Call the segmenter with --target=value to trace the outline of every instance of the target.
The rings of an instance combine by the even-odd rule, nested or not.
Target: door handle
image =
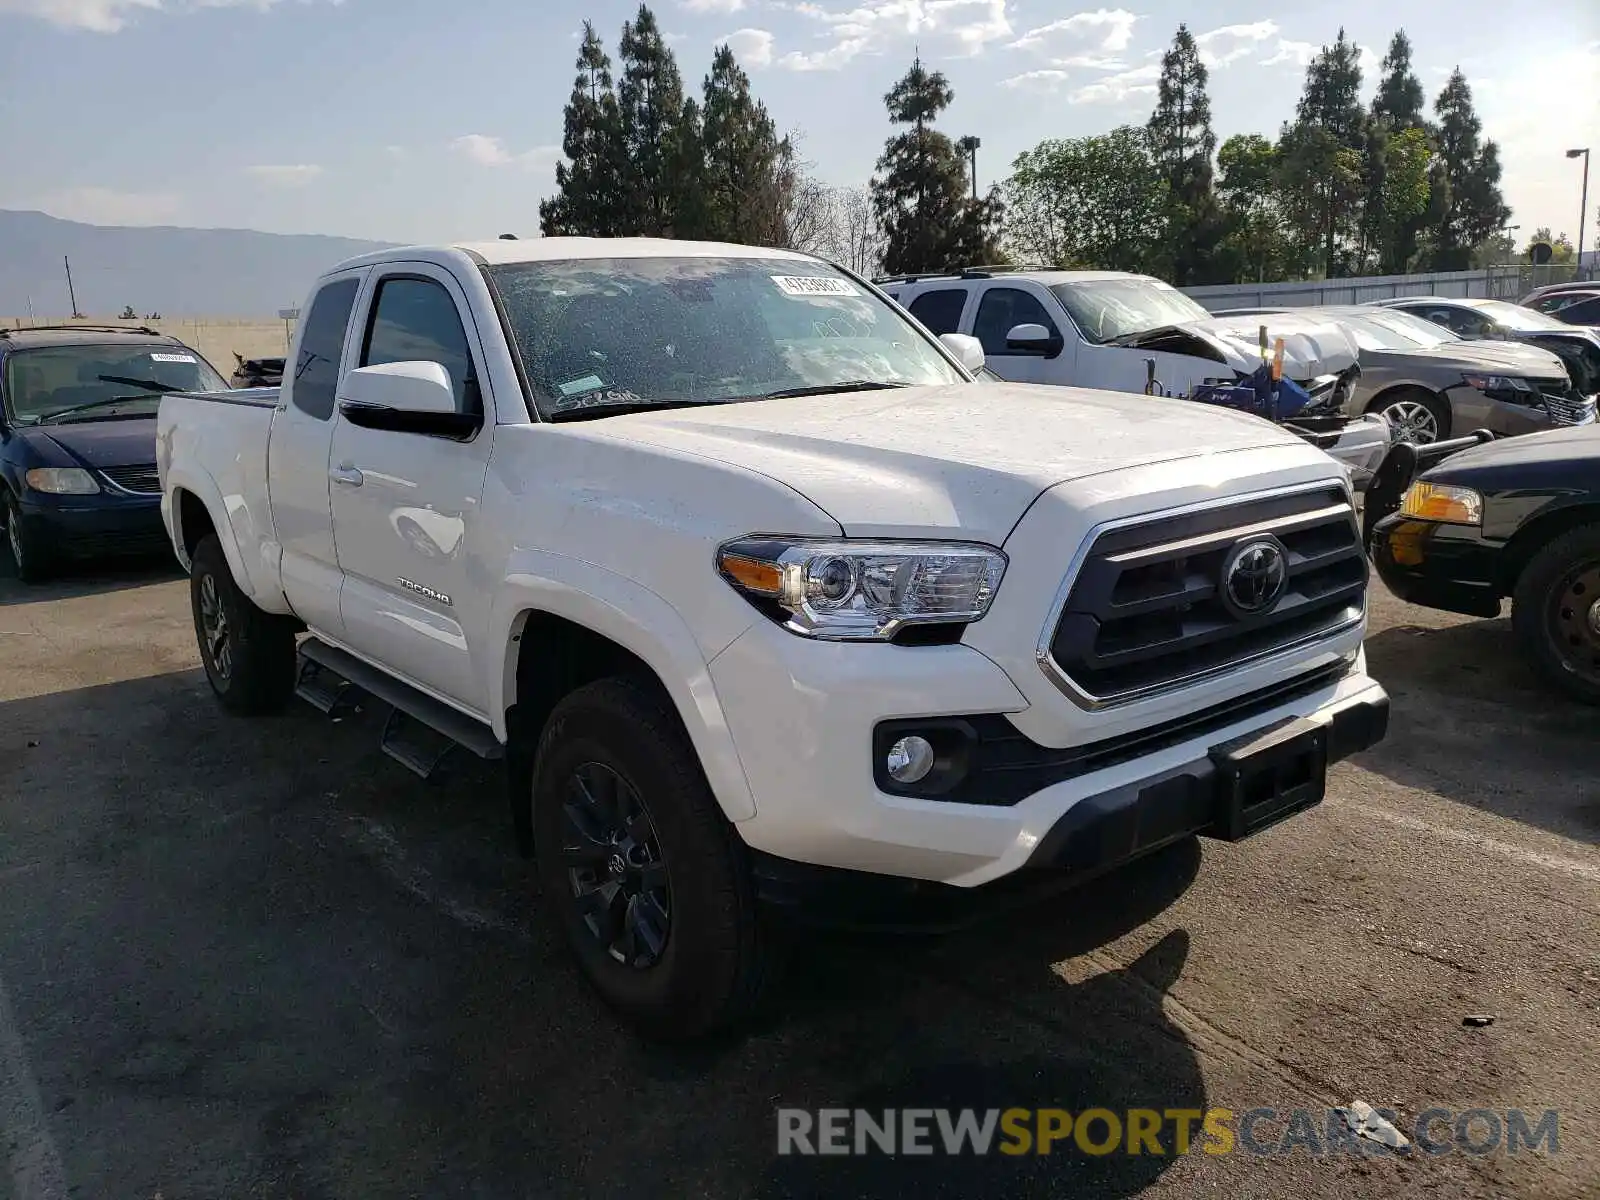
[[[360,487],[364,482],[364,474],[360,469],[348,465],[330,469],[329,476],[333,482],[352,487]]]

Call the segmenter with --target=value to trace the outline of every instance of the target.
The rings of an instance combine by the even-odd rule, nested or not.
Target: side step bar
[[[427,695],[351,655],[312,636],[299,646],[300,664],[296,694],[330,716],[356,689],[384,702],[393,709],[384,724],[381,746],[385,753],[421,777],[428,778],[453,748],[460,745],[483,759],[498,760],[505,751],[490,727]]]

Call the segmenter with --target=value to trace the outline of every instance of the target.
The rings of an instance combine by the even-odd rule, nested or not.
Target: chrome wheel
[[[225,682],[231,678],[233,662],[229,622],[213,575],[207,574],[200,580],[200,611],[202,640],[218,678]]]
[[[577,768],[570,777],[564,804],[561,854],[576,907],[588,932],[616,962],[642,971],[656,965],[665,950],[671,926],[671,897],[666,862],[652,823],[637,792],[611,768],[592,761]]]
[[[1438,440],[1439,433],[1436,417],[1426,404],[1411,400],[1400,400],[1384,408],[1381,413],[1394,430],[1398,440],[1420,445],[1428,444]]]

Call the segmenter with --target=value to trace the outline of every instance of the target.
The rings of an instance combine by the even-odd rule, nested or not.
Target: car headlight
[[[1464,487],[1420,481],[1411,485],[1405,494],[1400,510],[1402,515],[1439,523],[1481,525],[1483,504],[1482,497],[1477,491]]]
[[[58,495],[85,495],[98,493],[101,489],[95,479],[87,470],[71,467],[48,467],[29,469],[24,477],[29,489],[42,493]]]
[[[825,640],[888,640],[908,625],[963,624],[979,620],[987,612],[1004,573],[1007,558],[996,548],[970,543],[909,543],[838,539],[789,539],[753,536],[724,544],[715,556],[719,572],[728,583],[797,634]]]
[[[1467,373],[1463,375],[1464,383],[1473,388],[1486,393],[1495,392],[1520,392],[1537,395],[1539,390],[1528,380],[1518,377],[1490,374]]]

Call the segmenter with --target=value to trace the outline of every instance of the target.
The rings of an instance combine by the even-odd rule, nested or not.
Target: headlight
[[[46,467],[28,470],[25,474],[25,480],[29,489],[42,493],[61,495],[85,495],[98,493],[101,489],[91,474],[86,470],[79,468]]]
[[[1485,392],[1520,392],[1538,395],[1538,389],[1526,379],[1501,375],[1468,373],[1463,375],[1464,382],[1474,389]]]
[[[747,538],[725,544],[717,550],[717,569],[732,586],[757,604],[776,607],[774,614],[794,633],[826,640],[888,640],[907,625],[964,624],[980,620],[989,607],[1005,569],[1006,558],[998,549],[969,543],[902,543],[847,540]]]
[[[1405,492],[1400,511],[1403,515],[1440,523],[1480,525],[1482,517],[1482,496],[1474,490],[1463,487],[1418,481]]]

